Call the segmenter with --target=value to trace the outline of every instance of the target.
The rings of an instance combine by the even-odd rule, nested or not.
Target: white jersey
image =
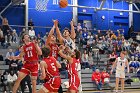
[[[65,39],[64,40],[64,45],[69,47],[73,52],[76,48],[75,42],[70,38],[69,40]]]
[[[126,58],[122,59],[120,58],[122,57],[118,57],[118,59],[116,69],[117,70],[125,71],[125,68],[126,66],[125,67],[127,59]]]

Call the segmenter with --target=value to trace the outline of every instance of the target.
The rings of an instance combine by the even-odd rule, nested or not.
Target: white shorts
[[[117,77],[120,78],[125,78],[125,71],[117,70],[116,71],[116,79]]]

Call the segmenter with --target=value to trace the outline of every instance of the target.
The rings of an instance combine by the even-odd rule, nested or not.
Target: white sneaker
[[[122,90],[121,90],[121,93],[125,92]]]
[[[5,90],[4,93],[7,93]]]

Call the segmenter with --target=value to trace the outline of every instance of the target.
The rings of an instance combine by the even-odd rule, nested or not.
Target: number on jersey
[[[51,63],[51,65],[54,71],[56,71],[56,67],[55,67],[54,63]]]
[[[27,53],[28,57],[32,57],[33,56],[32,51],[27,51]]]

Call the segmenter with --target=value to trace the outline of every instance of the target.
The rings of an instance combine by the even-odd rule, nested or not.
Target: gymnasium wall
[[[133,19],[134,23],[133,21],[134,27],[134,31],[136,32],[140,32],[140,14],[136,13],[133,13]],[[140,4],[136,4],[138,7],[140,10]],[[137,10],[133,5],[133,9],[137,11]]]
[[[24,25],[24,16],[25,12],[24,14],[25,10],[23,6],[12,6],[8,8],[2,15],[2,17],[6,17],[8,20],[10,25]],[[10,3],[10,0],[0,0],[0,11],[2,11],[5,7],[6,6]],[[22,28],[13,27],[11,28],[15,28],[17,31],[18,33],[21,29]],[[1,25],[2,21],[0,18],[0,23]]]
[[[69,21],[70,22],[73,16],[72,9],[72,7],[62,8],[61,9],[58,5],[54,4],[56,5],[53,4],[53,0],[49,0],[47,7],[47,12],[42,12],[36,11],[35,6],[35,0],[29,0],[29,19],[31,18],[36,26],[43,26],[52,27],[53,25],[52,19],[58,19],[59,21],[60,27],[61,25],[61,29],[62,31],[64,27],[70,27]],[[45,31],[49,31],[51,29],[42,29],[38,28],[36,29],[38,32],[42,32],[43,34],[47,32]],[[68,0],[69,4],[71,3],[71,0]]]
[[[97,11],[94,9],[78,8],[78,15],[80,16],[78,20],[81,22],[81,20],[89,20],[91,19],[93,27],[92,29],[96,29],[94,28],[104,30],[112,29],[110,30],[124,29],[125,31],[124,35],[125,34],[126,36],[128,31],[129,25],[129,13],[127,12],[122,12],[123,15],[120,15],[120,12],[114,11]],[[105,4],[104,4],[103,8],[107,8],[120,9],[124,9],[128,10],[129,9],[128,4],[129,3],[123,2],[124,3],[120,2],[113,3],[112,0],[106,0]],[[97,2],[100,0],[94,0],[96,2],[92,2],[94,1],[92,0],[88,0],[88,3],[87,0],[78,0],[78,4],[82,6],[98,7],[99,7],[101,2]],[[105,18],[103,21],[102,18],[100,17],[105,16]],[[86,17],[83,18],[82,16],[88,16],[88,18]],[[119,25],[121,24],[122,26]],[[86,13],[85,11],[86,9]]]

